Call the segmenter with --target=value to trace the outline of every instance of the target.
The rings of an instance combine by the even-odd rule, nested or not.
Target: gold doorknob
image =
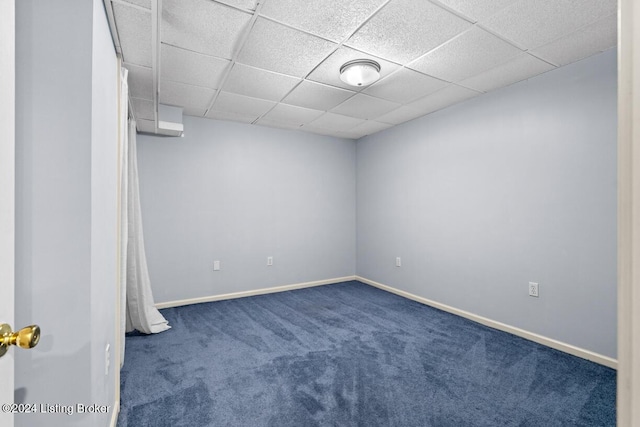
[[[13,332],[11,326],[7,324],[0,324],[0,358],[8,351],[8,349],[11,345],[15,345],[24,349],[29,349],[35,347],[38,343],[40,339],[40,327],[36,325],[31,325],[21,329],[17,332]]]

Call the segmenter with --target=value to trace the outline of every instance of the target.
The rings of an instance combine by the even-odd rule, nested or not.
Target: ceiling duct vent
[[[158,134],[161,135],[178,137],[179,136],[183,136],[183,108],[179,107],[158,104]]]

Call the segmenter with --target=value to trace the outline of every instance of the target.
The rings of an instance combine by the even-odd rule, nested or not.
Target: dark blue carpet
[[[125,361],[122,376],[120,427],[169,426],[293,426],[615,426],[616,371],[356,282],[349,282],[274,294],[162,310],[173,329],[154,336],[127,336]]]

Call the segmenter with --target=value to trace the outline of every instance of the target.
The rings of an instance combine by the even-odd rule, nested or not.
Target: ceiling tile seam
[[[152,92],[154,107],[154,120],[155,132],[157,133],[159,129],[159,122],[158,111],[159,97],[160,61],[161,61],[160,54],[161,50],[160,41],[162,3],[162,0],[153,0],[152,3],[151,20],[152,26],[151,30],[152,64],[152,84],[153,92]]]
[[[257,20],[260,15],[260,11],[264,3],[260,0],[258,0],[255,11],[253,13],[248,25],[236,50],[232,56],[230,65],[228,65],[220,81],[220,88],[223,88],[227,81],[232,69],[235,64],[240,53],[244,47],[248,39],[249,35],[253,29]],[[214,95],[207,109],[206,109],[203,117],[205,117],[216,101],[219,95],[220,91],[219,89]]]
[[[560,65],[553,62],[538,55],[533,52],[528,50],[528,51],[525,52],[526,54],[546,63],[556,68],[558,68],[561,66]]]
[[[478,22],[478,21],[449,6],[442,3],[437,0],[429,0],[429,2],[438,7],[464,20],[472,24],[474,24]]]
[[[230,58],[228,58],[212,55],[197,51],[189,49],[169,43],[161,41],[161,45],[163,45],[182,50],[186,52],[192,53],[203,56],[208,58],[212,58],[217,59],[224,61],[230,61]]]
[[[113,8],[113,0],[103,0],[103,4],[106,12],[109,28],[112,39],[116,53],[119,56],[121,65],[124,63],[122,48],[118,31],[115,19],[115,14]]]
[[[139,5],[121,0],[111,0],[112,3],[116,3],[126,7],[128,7],[150,14],[152,9],[148,9]]]
[[[295,85],[290,91],[286,93],[276,105],[255,120],[252,124],[254,124],[267,114],[279,104],[301,84],[306,80],[311,82],[318,83],[308,79],[308,77],[323,63],[340,48],[361,28],[386,6],[390,3],[391,0],[387,0],[379,6],[365,19],[339,43],[338,43],[336,47],[322,59],[303,77],[302,81]],[[362,88],[358,91],[352,91],[355,93],[344,101],[350,99],[365,88]],[[304,32],[307,34],[314,35],[310,33]],[[335,42],[328,40],[334,44]],[[288,27],[296,29],[290,26]],[[278,21],[272,20],[274,22]],[[327,85],[332,87],[331,85]],[[325,113],[329,111],[325,111]]]
[[[510,39],[504,35],[486,26],[483,23],[479,22],[474,24],[479,28],[485,31],[507,43],[523,51],[527,51],[529,48],[526,46],[520,44],[515,41]]]
[[[220,1],[216,0],[212,0],[213,2],[226,7],[242,12],[250,14],[254,14],[255,9],[247,9],[243,8]]]

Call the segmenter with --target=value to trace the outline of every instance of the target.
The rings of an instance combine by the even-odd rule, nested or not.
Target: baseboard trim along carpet
[[[503,323],[484,317],[410,293],[357,275],[354,279],[361,282],[432,307],[457,315],[492,328],[506,332],[549,347],[617,370],[617,360],[600,354],[531,332]]]
[[[170,308],[194,304],[241,298],[246,297],[281,292],[318,286],[339,283],[349,281],[356,280],[356,276],[346,276],[344,277],[306,282],[267,288],[210,296],[164,302],[154,304],[159,309]]]

